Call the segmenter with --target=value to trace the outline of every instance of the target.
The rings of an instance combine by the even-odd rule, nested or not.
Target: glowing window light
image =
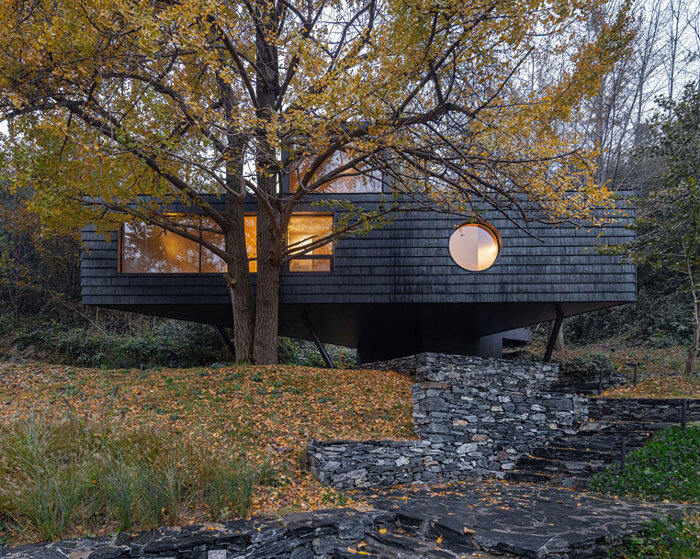
[[[449,251],[452,258],[459,267],[469,271],[483,271],[491,267],[495,262],[500,254],[501,244],[500,236],[494,227],[489,224],[479,222],[477,223],[466,223],[458,227],[452,234],[449,241]]]

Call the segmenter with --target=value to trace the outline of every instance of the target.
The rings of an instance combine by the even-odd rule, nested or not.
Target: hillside
[[[146,428],[173,440],[182,440],[196,453],[211,457],[234,458],[245,457],[249,463],[268,463],[271,469],[267,482],[256,490],[250,513],[279,513],[308,509],[326,508],[346,504],[346,497],[319,484],[306,469],[305,446],[309,438],[330,439],[412,438],[411,404],[411,379],[392,372],[355,370],[333,370],[304,367],[274,366],[267,367],[251,366],[181,369],[91,369],[43,364],[21,365],[0,362],[0,415],[6,436],[19,421],[26,428],[27,422],[57,423],[67,416],[77,418],[80,425],[89,425],[98,437],[100,432],[125,433]],[[199,522],[208,520],[207,510],[192,506],[183,515],[183,521]],[[0,459],[0,482],[7,487],[13,480],[2,480],[2,463]],[[96,532],[112,529],[103,525]]]

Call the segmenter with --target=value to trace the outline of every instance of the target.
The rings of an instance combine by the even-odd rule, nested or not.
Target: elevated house
[[[425,211],[397,212],[389,224],[366,235],[340,239],[291,262],[281,276],[279,329],[280,335],[356,347],[363,363],[427,351],[500,356],[503,345],[518,343],[527,338],[521,328],[550,319],[560,325],[562,318],[636,300],[636,267],[613,256],[601,255],[595,245],[624,243],[632,237],[623,220],[605,228],[602,235],[569,226],[532,225],[532,237],[495,212],[484,214],[485,222],[465,225],[463,218]],[[220,274],[226,269],[219,258],[197,244],[148,224],[127,224],[109,241],[89,227],[82,232],[82,297],[85,304],[211,324],[221,328],[232,324],[229,295]],[[314,201],[345,199],[365,208],[375,208],[390,196],[382,182],[363,177],[340,177],[320,193],[307,196],[290,223],[289,242],[294,243],[329,231],[342,210],[325,209]],[[251,199],[246,225],[249,255],[255,256],[255,205]],[[187,213],[186,207],[172,206],[173,213]],[[251,260],[251,272],[256,272],[256,261]],[[296,186],[287,179],[285,189]]]

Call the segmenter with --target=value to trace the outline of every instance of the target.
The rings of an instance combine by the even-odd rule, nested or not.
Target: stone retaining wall
[[[421,441],[376,441],[358,442],[348,441],[310,442],[308,455],[312,471],[322,482],[344,489],[429,481],[479,479],[485,477],[503,477],[507,471],[513,468],[518,457],[562,434],[575,432],[579,424],[587,418],[586,399],[572,394],[553,393],[549,390],[557,378],[557,365],[427,353],[379,363],[366,364],[366,368],[387,368],[415,376],[420,382],[413,386],[414,426]]]
[[[327,559],[333,556],[337,550],[345,551],[365,538],[368,532],[392,525],[395,520],[396,514],[384,512],[371,512],[363,513],[348,509],[331,511],[320,511],[292,514],[275,521],[254,520],[229,522],[211,526],[185,526],[177,528],[164,528],[136,535],[124,533],[111,537],[78,539],[45,544],[34,544],[11,548],[0,548],[0,557],[4,559],[37,559],[79,557],[85,559],[123,559],[144,558],[200,559]]]
[[[442,465],[438,460],[442,454],[441,450],[432,448],[430,441],[323,441],[311,440],[308,447],[308,454],[312,472],[322,483],[336,487],[349,488],[387,486],[404,483],[434,481],[441,479]]]

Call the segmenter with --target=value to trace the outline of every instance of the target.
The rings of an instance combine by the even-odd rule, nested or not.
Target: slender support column
[[[546,350],[543,360],[544,364],[550,362],[556,341],[562,326],[563,318],[563,312],[560,307],[557,307],[555,323],[550,336]]]
[[[306,326],[310,333],[317,348],[328,368],[335,368],[333,363],[318,335],[314,327],[306,310],[303,310],[302,317]]]
[[[217,324],[217,329],[219,333],[222,340],[229,350],[235,361],[235,348],[228,334],[223,326]]]
[[[687,399],[682,399],[681,402],[681,425],[684,430],[686,429],[687,425],[687,413],[688,409],[687,406],[688,402]]]

